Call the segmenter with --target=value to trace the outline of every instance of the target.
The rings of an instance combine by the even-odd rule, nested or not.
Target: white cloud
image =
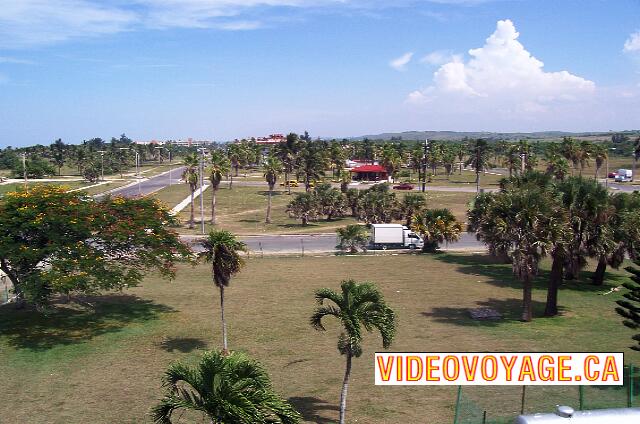
[[[412,92],[406,100],[410,103],[426,103],[437,100],[440,107],[446,107],[447,104],[459,106],[472,105],[489,110],[495,109],[516,111],[537,112],[548,110],[555,104],[588,98],[595,92],[595,86],[593,82],[565,71],[555,72],[545,72],[543,62],[531,55],[518,40],[519,34],[510,20],[502,20],[497,23],[496,30],[486,41],[483,47],[469,50],[470,59],[465,61],[459,56],[452,57],[450,61],[440,66],[433,76],[433,85],[425,89]],[[430,59],[440,59],[437,54]]]
[[[393,68],[398,71],[402,71],[406,70],[406,66],[411,60],[414,54],[413,52],[408,52],[397,58],[392,60],[389,62],[389,66]]]
[[[425,63],[431,65],[442,65],[448,62],[461,60],[461,56],[455,55],[450,51],[446,50],[436,50],[426,55],[420,59],[420,63]]]
[[[115,1],[107,2],[96,0],[0,0],[0,47],[16,48],[35,45],[50,44],[75,38],[96,36],[143,28],[216,28],[226,30],[248,30],[262,27],[262,23],[252,19],[240,19],[229,22],[228,18],[251,15],[251,12],[266,7],[308,8],[341,5],[352,2],[349,0],[136,0],[132,2]]]
[[[625,41],[623,49],[624,52],[636,52],[640,51],[640,31],[631,34],[629,38]]]
[[[128,28],[136,19],[135,14],[128,11],[83,0],[22,0],[20,1],[3,1],[0,10],[0,47],[17,47],[40,44],[48,44],[80,36],[91,36],[119,32]]]
[[[0,64],[7,64],[28,65],[32,65],[36,63],[30,60],[22,59],[11,57],[4,56],[0,56]]]

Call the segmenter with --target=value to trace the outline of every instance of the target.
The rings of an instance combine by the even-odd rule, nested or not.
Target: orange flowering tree
[[[166,208],[153,198],[138,198],[106,197],[98,201],[80,192],[70,192],[58,186],[38,186],[25,191],[7,193],[0,202],[0,268],[10,279],[19,304],[30,303],[43,306],[55,294],[92,293],[138,285],[147,270],[155,269],[168,278],[174,278],[176,262],[191,260],[191,249],[181,242],[176,232],[169,227],[175,222]]]

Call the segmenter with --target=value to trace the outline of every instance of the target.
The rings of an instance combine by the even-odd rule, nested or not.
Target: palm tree
[[[211,183],[212,191],[211,210],[212,208],[211,222],[212,226],[216,224],[216,195],[223,177],[230,172],[230,160],[219,150],[214,150],[211,154],[209,173],[209,179]]]
[[[356,224],[352,224],[336,230],[339,242],[336,247],[342,251],[349,251],[349,253],[357,253],[359,249],[363,251],[367,251],[367,246],[369,242],[369,232],[365,226]]]
[[[489,148],[486,140],[478,139],[469,143],[469,157],[466,162],[465,167],[470,165],[474,168],[476,175],[476,188],[479,193],[480,173],[489,168]]]
[[[401,162],[401,157],[396,150],[391,144],[386,144],[383,146],[382,153],[381,164],[385,169],[394,182],[395,180],[395,172],[400,168]]]
[[[395,333],[395,314],[386,304],[381,293],[373,284],[368,282],[358,283],[353,280],[346,280],[341,282],[341,293],[327,288],[318,289],[315,293],[315,297],[319,305],[310,319],[311,324],[316,330],[326,331],[321,319],[327,316],[332,316],[340,320],[344,331],[340,335],[338,343],[338,349],[340,353],[346,356],[346,368],[342,387],[340,405],[340,424],[345,423],[347,393],[353,357],[360,357],[362,353],[362,327],[368,331],[378,330],[382,338],[382,344],[385,349],[391,346]],[[333,305],[324,305],[325,300],[331,301]]]
[[[263,170],[265,179],[268,184],[269,189],[267,210],[265,222],[267,223],[271,223],[271,217],[272,195],[278,176],[283,170],[283,166],[279,159],[274,156],[268,156],[263,165]]]
[[[539,262],[555,244],[566,227],[566,218],[561,207],[557,206],[558,202],[543,189],[530,186],[511,188],[496,195],[495,201],[489,206],[487,221],[493,221],[496,228],[501,229],[504,239],[508,241],[511,247],[511,252],[513,271],[516,276],[523,284],[523,303],[522,320],[528,322],[532,320],[532,281],[534,276],[538,274]]]
[[[561,153],[567,161],[569,161],[573,164],[572,171],[572,176],[576,167],[580,161],[580,147],[574,139],[570,137],[563,137],[560,148]]]
[[[410,225],[414,215],[418,213],[425,208],[427,203],[425,194],[419,193],[407,193],[401,203],[401,208],[405,218],[407,227],[411,226]]]
[[[521,160],[520,155],[520,147],[516,144],[510,144],[507,149],[503,162],[503,165],[506,166],[509,172],[510,179],[513,175],[513,174],[518,172]]]
[[[188,184],[190,191],[190,213],[189,228],[192,229],[194,228],[194,194],[196,190],[198,184],[199,176],[198,167],[199,169],[199,162],[196,153],[187,155],[184,159],[185,170],[184,171],[182,177],[186,184]]]
[[[229,286],[231,277],[235,274],[238,273],[244,264],[244,260],[240,256],[239,252],[246,252],[248,247],[242,242],[238,241],[234,235],[227,231],[221,230],[219,231],[211,231],[208,236],[202,243],[204,250],[201,254],[207,263],[211,263],[212,267],[212,276],[214,285],[219,288],[220,294],[220,299],[223,341],[223,352],[228,352],[227,337],[227,329],[224,311],[224,289]]]
[[[462,227],[450,210],[446,209],[426,209],[423,212],[413,216],[410,227],[414,231],[421,234],[424,239],[423,252],[436,252],[441,242],[454,242],[459,239],[462,231]]]
[[[595,161],[595,179],[597,180],[599,176],[599,171],[608,159],[608,151],[606,147],[600,144],[592,145],[592,154]]]
[[[555,176],[553,177],[559,180],[563,180],[569,172],[569,164],[566,158],[561,155],[558,151],[558,144],[550,144],[546,149],[544,154],[545,160],[547,163],[546,173]]]
[[[199,412],[208,417],[211,423],[269,424],[273,423],[290,424],[298,423],[301,417],[293,407],[273,390],[268,374],[260,364],[243,353],[235,352],[228,355],[221,351],[204,352],[197,365],[193,367],[177,362],[170,365],[163,376],[163,385],[166,389],[165,395],[152,410],[154,422],[164,424],[171,424],[173,413],[189,411]]]

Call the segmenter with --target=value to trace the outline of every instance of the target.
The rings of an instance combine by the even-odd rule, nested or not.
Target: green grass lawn
[[[624,327],[613,309],[621,291],[604,296],[585,282],[568,284],[560,290],[561,317],[541,319],[545,296],[543,279],[536,282],[533,296],[536,319],[531,323],[519,323],[521,288],[512,278],[510,266],[490,264],[485,256],[444,254],[436,256],[407,255],[391,256],[334,256],[250,259],[245,269],[234,279],[226,295],[230,348],[246,351],[265,365],[278,392],[292,401],[308,422],[324,423],[335,422],[345,361],[335,349],[339,330],[335,322],[327,321],[327,333],[318,333],[307,323],[314,307],[313,292],[318,287],[338,288],[341,278],[375,281],[397,314],[398,331],[392,349],[398,351],[624,351],[628,362],[640,363],[640,354],[627,350],[632,332]],[[94,305],[94,310],[62,304],[46,315],[15,310],[10,306],[0,307],[0,374],[3,379],[3,398],[0,404],[1,422],[96,423],[150,423],[148,412],[161,395],[160,378],[166,366],[174,360],[195,360],[202,349],[218,348],[221,344],[218,294],[211,282],[209,266],[180,267],[176,281],[167,282],[150,275],[141,286],[120,293],[85,299]],[[377,387],[373,385],[373,352],[381,349],[379,336],[366,334],[363,356],[355,360],[348,400],[348,423],[452,423],[455,387]],[[519,388],[476,389],[478,402],[483,402],[491,417],[497,408],[512,411],[519,409]],[[552,410],[563,389],[530,388],[530,410]],[[469,320],[466,308],[489,306],[504,314],[504,320],[485,322]],[[624,278],[615,272],[608,280],[617,286]],[[548,265],[545,261],[540,279],[548,277]]]

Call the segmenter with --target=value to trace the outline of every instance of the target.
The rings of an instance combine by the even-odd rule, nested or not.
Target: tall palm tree
[[[596,144],[592,146],[592,155],[595,161],[595,179],[597,180],[599,176],[599,172],[604,164],[608,159],[608,151],[606,147],[600,144]]]
[[[208,417],[211,423],[270,424],[274,423],[289,424],[299,423],[301,417],[293,407],[273,390],[268,374],[260,364],[243,353],[235,352],[228,355],[218,351],[204,352],[197,365],[193,367],[177,362],[169,366],[163,377],[163,385],[166,389],[165,395],[152,410],[154,422],[164,424],[170,424],[174,413],[189,411],[199,412]]]
[[[263,165],[263,171],[265,179],[268,184],[269,189],[268,196],[268,202],[265,223],[271,223],[271,217],[272,195],[278,177],[282,171],[283,167],[282,163],[277,157],[273,156],[268,156],[265,161]]]
[[[424,236],[423,252],[436,252],[441,242],[454,242],[459,239],[462,231],[462,227],[450,210],[446,209],[427,209],[413,216],[410,227],[414,231]]]
[[[211,154],[209,172],[209,179],[211,183],[212,190],[211,211],[212,209],[211,222],[212,226],[216,224],[216,195],[223,177],[230,172],[230,160],[219,150],[214,150]]]
[[[197,154],[193,153],[186,156],[183,163],[185,167],[182,177],[186,184],[188,184],[190,191],[190,213],[189,228],[192,229],[194,228],[194,194],[196,190],[198,184],[199,178],[199,162]]]
[[[239,252],[246,252],[247,248],[245,244],[236,239],[234,235],[227,231],[221,230],[219,231],[211,231],[208,236],[202,243],[204,250],[201,255],[207,263],[211,263],[212,269],[212,277],[214,285],[219,288],[220,294],[220,299],[223,341],[223,352],[228,352],[227,337],[227,329],[224,310],[224,289],[229,286],[232,276],[240,271],[245,262],[240,256]]]
[[[563,180],[569,172],[569,163],[565,157],[559,153],[559,149],[557,144],[549,144],[544,153],[545,160],[547,163],[546,173],[550,175],[559,180]]]
[[[570,137],[563,137],[560,148],[561,153],[567,161],[571,162],[573,166],[572,169],[572,176],[576,167],[580,161],[580,147],[578,143],[574,139]]]
[[[510,179],[513,175],[513,174],[518,172],[521,160],[520,155],[520,147],[516,144],[509,144],[506,151],[503,162],[503,165],[506,166],[509,172]]]
[[[482,139],[477,139],[469,143],[469,156],[465,164],[466,167],[470,165],[474,168],[476,175],[476,184],[477,192],[479,192],[480,177],[480,173],[489,168],[489,147],[487,141]]]
[[[532,320],[532,281],[534,276],[538,274],[539,262],[553,246],[566,226],[566,220],[563,209],[557,206],[558,202],[550,196],[546,190],[528,186],[511,188],[496,195],[495,201],[489,206],[487,221],[493,221],[495,226],[501,231],[504,239],[508,241],[511,246],[511,252],[513,271],[516,276],[523,284],[523,303],[522,320],[528,322]]]
[[[362,345],[363,328],[370,332],[376,330],[380,332],[384,349],[390,347],[395,334],[395,315],[392,309],[387,306],[381,293],[373,284],[368,282],[358,283],[353,280],[342,281],[340,293],[327,288],[320,289],[315,292],[315,296],[319,305],[312,316],[310,321],[315,330],[326,331],[322,321],[324,317],[332,316],[340,320],[344,331],[340,335],[338,343],[338,349],[340,353],[346,356],[346,365],[341,394],[340,407],[340,424],[345,424],[347,394],[353,357],[360,357],[362,353]],[[334,304],[324,305],[324,301],[330,301]]]

